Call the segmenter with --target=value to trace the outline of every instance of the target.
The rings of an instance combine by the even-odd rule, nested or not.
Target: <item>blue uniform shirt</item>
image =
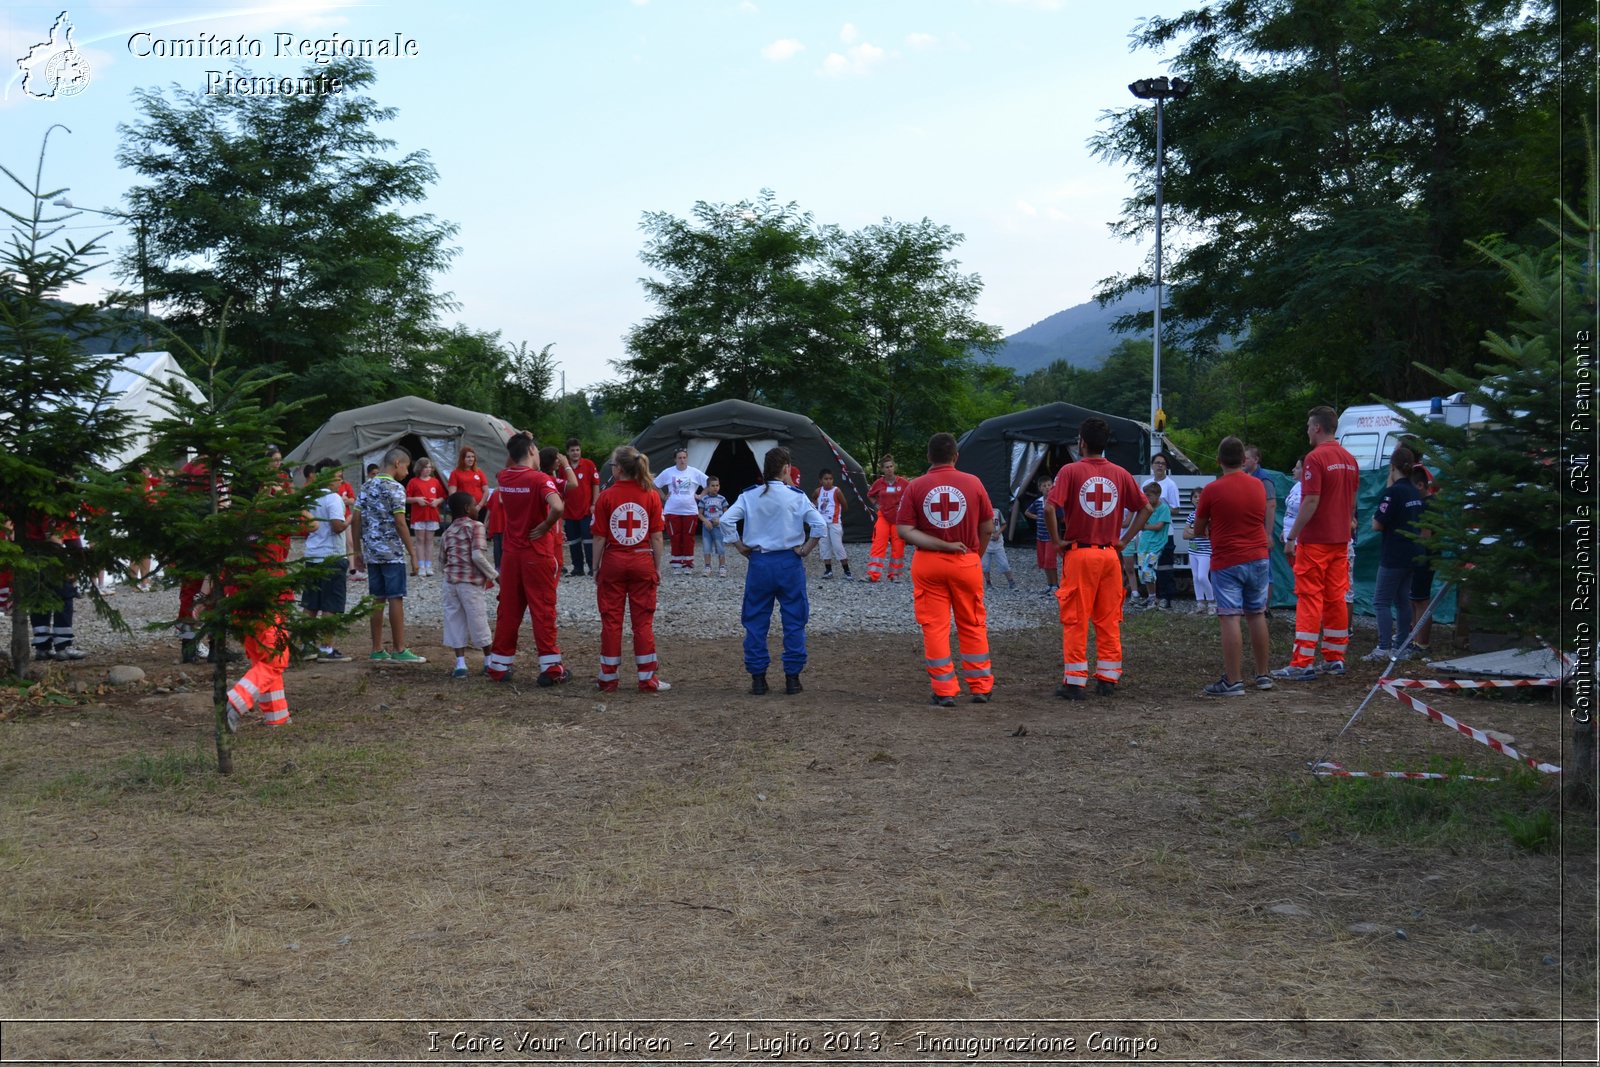
[[[800,546],[809,538],[822,538],[826,531],[825,521],[809,499],[800,489],[777,480],[745,489],[723,515],[722,526],[726,528],[738,526],[741,530],[738,541],[749,547],[765,551],[791,550]]]

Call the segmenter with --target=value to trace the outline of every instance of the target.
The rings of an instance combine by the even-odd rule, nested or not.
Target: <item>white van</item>
[[[1351,453],[1361,470],[1382,470],[1403,438],[1409,435],[1404,422],[1392,409],[1382,403],[1348,407],[1339,416],[1336,433],[1340,444]],[[1433,421],[1441,421],[1449,425],[1472,425],[1483,421],[1484,416],[1481,408],[1469,405],[1463,392],[1449,397],[1399,403],[1400,408]]]

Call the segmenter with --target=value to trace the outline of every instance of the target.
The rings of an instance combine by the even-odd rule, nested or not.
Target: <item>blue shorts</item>
[[[407,591],[407,564],[403,562],[393,563],[372,563],[367,564],[368,592],[374,599],[384,600],[405,598]]]
[[[1270,565],[1267,558],[1211,571],[1210,576],[1218,616],[1254,615],[1264,613],[1267,603],[1267,593],[1270,577]]]
[[[708,556],[712,555],[721,556],[726,555],[724,528],[719,524],[714,526],[702,521],[700,532],[704,554]]]

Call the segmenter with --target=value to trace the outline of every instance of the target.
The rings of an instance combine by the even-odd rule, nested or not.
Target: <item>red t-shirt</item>
[[[439,503],[442,503],[445,493],[445,486],[438,478],[430,476],[426,478],[414,477],[409,480],[406,487],[406,496],[423,498],[436,502],[428,505],[411,505],[409,518],[411,523],[424,522],[439,522],[441,518]]]
[[[599,474],[596,466],[590,459],[583,457],[572,467],[578,486],[565,494],[565,506],[564,519],[577,520],[589,517],[595,498],[594,491],[599,482]]]
[[[1138,483],[1129,472],[1100,456],[1084,458],[1063,466],[1046,498],[1050,505],[1063,509],[1065,513],[1064,541],[1080,544],[1115,546],[1120,540],[1125,528],[1124,512],[1139,512],[1148,502]]]
[[[903,493],[911,484],[907,479],[897,476],[891,483],[882,477],[875,480],[869,488],[867,496],[879,508],[879,517],[891,522],[896,522],[899,515]]]
[[[660,494],[653,489],[646,490],[633,481],[618,481],[602,492],[595,504],[593,530],[594,537],[604,542],[606,553],[614,551],[651,551],[650,536],[662,532],[664,524]]]
[[[1352,538],[1351,522],[1359,485],[1359,471],[1353,456],[1336,442],[1329,440],[1315,447],[1304,457],[1302,479],[1302,499],[1314,495],[1320,497],[1317,509],[1300,531],[1299,542],[1306,544],[1347,544]]]
[[[509,466],[500,471],[494,501],[503,515],[504,548],[526,550],[544,554],[559,555],[561,548],[559,523],[553,524],[548,532],[536,542],[529,540],[528,532],[549,516],[551,498],[561,500],[561,492],[553,478],[531,467]]]
[[[448,482],[451,492],[465,492],[472,496],[475,502],[481,503],[487,486],[487,477],[482,470],[475,466],[471,468],[456,467],[450,474]]]
[[[1210,566],[1213,571],[1268,558],[1269,550],[1265,524],[1266,508],[1266,487],[1252,475],[1238,471],[1223,476],[1205,486],[1195,508],[1195,519],[1208,518],[1210,524],[1208,532],[1212,547]]]
[[[957,470],[950,464],[938,464],[910,483],[902,496],[897,523],[915,528],[943,541],[964,544],[970,551],[981,552],[985,546],[979,532],[980,523],[993,518],[993,509],[982,482],[974,476]]]

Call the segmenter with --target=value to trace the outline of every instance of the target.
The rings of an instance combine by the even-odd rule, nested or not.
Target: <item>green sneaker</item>
[[[369,661],[376,663],[384,663],[390,661],[390,656],[385,650],[378,650],[369,654]]]
[[[408,648],[388,655],[388,661],[392,663],[411,664],[423,664],[427,662],[426,658],[418,655],[413,652]]]

